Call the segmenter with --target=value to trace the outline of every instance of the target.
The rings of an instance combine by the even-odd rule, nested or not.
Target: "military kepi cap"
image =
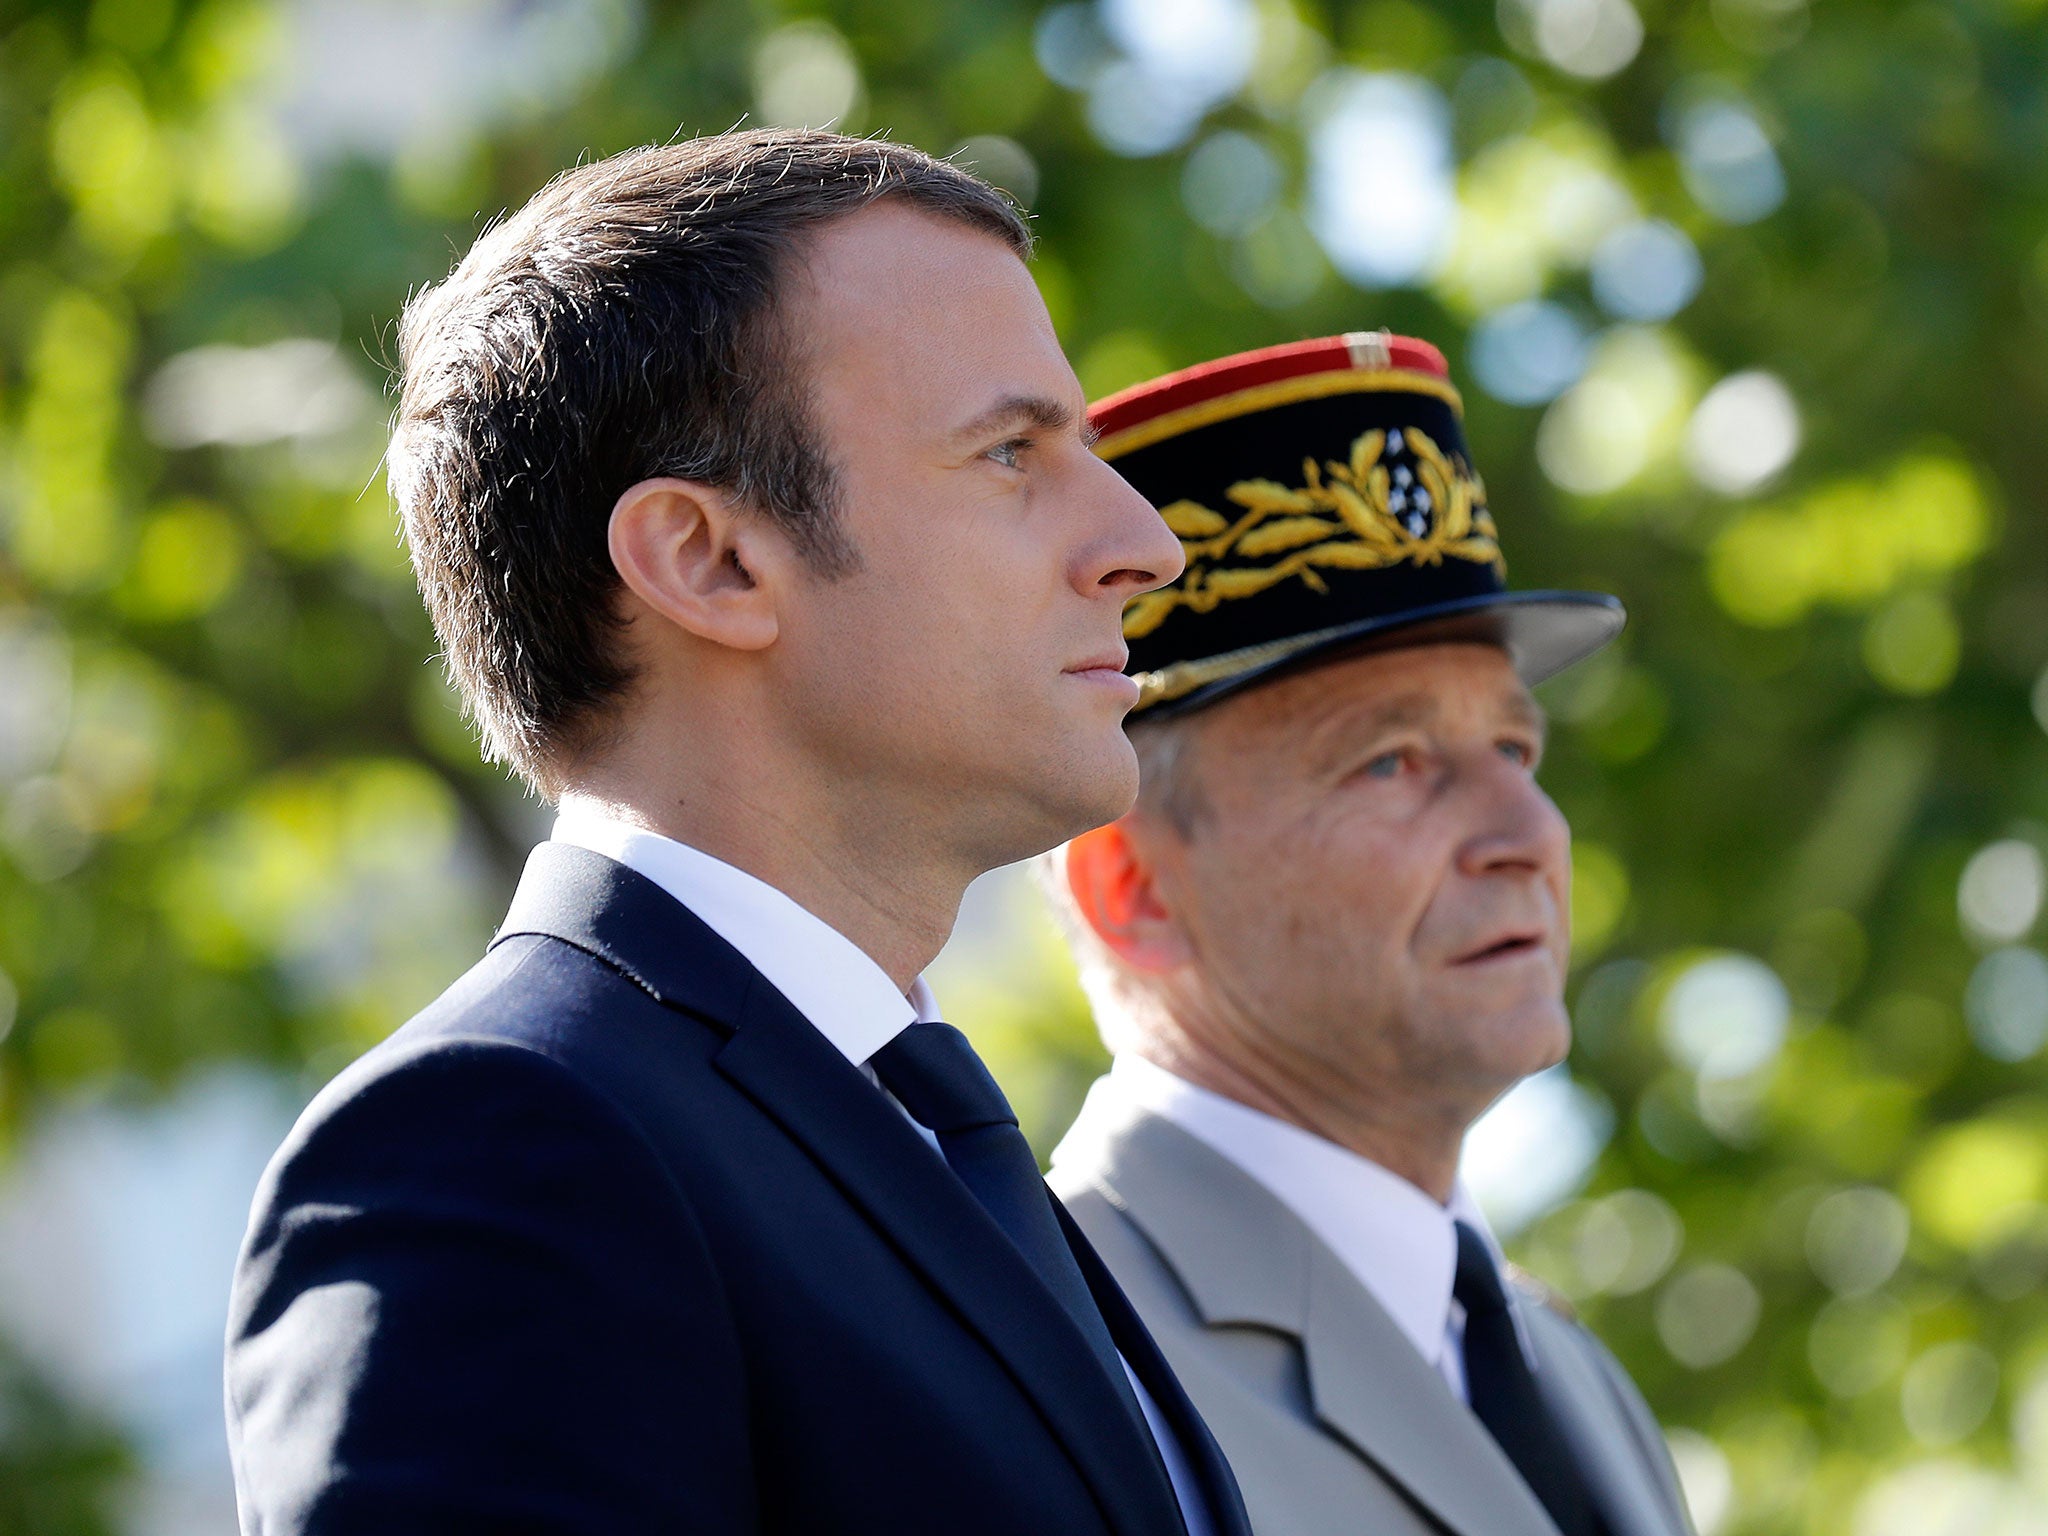
[[[1156,506],[1187,552],[1186,571],[1174,584],[1131,601],[1123,619],[1142,712],[1157,716],[1198,707],[1273,674],[1355,650],[1465,639],[1502,645],[1525,681],[1533,684],[1596,651],[1621,630],[1626,614],[1615,597],[1591,592],[1507,590],[1499,530],[1465,443],[1461,402],[1441,353],[1428,343],[1382,332],[1355,333],[1239,354],[1132,387],[1090,407],[1099,453]]]

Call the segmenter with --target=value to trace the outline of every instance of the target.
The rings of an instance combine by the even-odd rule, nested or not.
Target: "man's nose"
[[[1185,568],[1185,552],[1156,509],[1113,468],[1090,453],[1082,471],[1098,537],[1090,540],[1078,583],[1092,594],[1108,588],[1122,601],[1175,581]]]
[[[1474,832],[1460,852],[1467,873],[1478,874],[1517,867],[1540,872],[1562,867],[1570,846],[1569,828],[1563,814],[1525,768],[1490,750],[1491,761],[1474,787],[1477,815]]]

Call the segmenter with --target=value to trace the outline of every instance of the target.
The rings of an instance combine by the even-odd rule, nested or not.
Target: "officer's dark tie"
[[[928,1021],[911,1024],[870,1059],[878,1078],[916,1121],[933,1131],[950,1166],[1022,1254],[1080,1328],[1127,1407],[1142,1428],[1145,1422],[1105,1323],[1051,1207],[1051,1196],[1005,1096],[963,1034],[948,1024]]]
[[[1521,1344],[1500,1275],[1486,1243],[1470,1225],[1456,1222],[1457,1260],[1454,1295],[1464,1308],[1464,1357],[1470,1406],[1524,1478],[1564,1536],[1601,1536],[1604,1530],[1572,1452],[1541,1395]]]

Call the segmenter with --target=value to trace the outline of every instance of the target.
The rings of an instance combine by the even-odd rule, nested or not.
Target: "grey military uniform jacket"
[[[1090,1105],[1056,1162],[1051,1182],[1122,1285],[1225,1452],[1241,1485],[1256,1536],[1554,1536],[1557,1529],[1488,1433],[1359,1281],[1275,1195],[1210,1146],[1154,1113]],[[1634,1386],[1611,1355],[1582,1326],[1517,1290],[1543,1389],[1580,1461],[1613,1536],[1690,1536],[1691,1529],[1661,1431]]]

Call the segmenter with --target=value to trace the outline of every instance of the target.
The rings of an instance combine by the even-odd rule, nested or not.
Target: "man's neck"
[[[563,812],[603,815],[676,840],[771,884],[858,946],[906,993],[949,936],[967,880],[960,873],[942,873],[911,854],[902,835],[892,836],[887,819],[870,816],[856,829],[848,816],[824,798],[766,787],[760,773],[748,774],[745,785],[718,782],[666,783],[655,790],[615,774],[589,774],[560,800]]]

